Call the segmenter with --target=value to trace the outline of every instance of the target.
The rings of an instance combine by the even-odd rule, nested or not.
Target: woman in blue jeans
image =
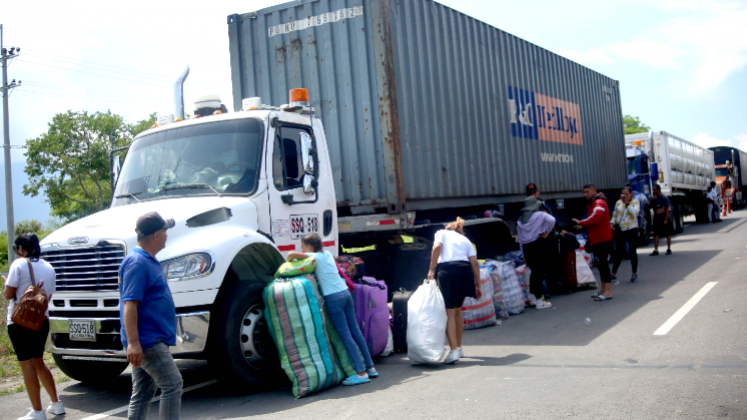
[[[316,260],[315,274],[320,285],[332,321],[351,359],[357,374],[349,377],[344,381],[342,385],[356,385],[370,382],[370,378],[379,376],[368,350],[368,346],[359,328],[355,317],[354,304],[345,281],[340,277],[334,257],[328,251],[324,251],[321,237],[317,234],[313,233],[305,236],[302,240],[302,253],[292,252],[288,254],[287,260],[290,261],[312,257]],[[363,355],[363,362],[359,356]]]

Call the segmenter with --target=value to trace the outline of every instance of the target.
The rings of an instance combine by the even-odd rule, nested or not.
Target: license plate
[[[95,322],[92,320],[69,320],[69,339],[72,341],[96,341]]]

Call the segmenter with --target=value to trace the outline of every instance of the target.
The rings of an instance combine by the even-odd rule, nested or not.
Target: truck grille
[[[59,249],[42,252],[41,257],[52,265],[56,273],[56,291],[118,291],[118,269],[125,255],[125,249],[120,245],[109,245],[85,248],[69,249]]]

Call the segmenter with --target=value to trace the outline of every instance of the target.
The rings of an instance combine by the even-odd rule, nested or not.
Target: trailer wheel
[[[265,389],[278,383],[278,378],[286,378],[280,367],[276,349],[268,330],[264,317],[264,306],[261,295],[266,284],[255,282],[240,281],[224,286],[214,308],[215,329],[211,329],[209,365],[223,385],[228,385],[233,389],[251,392]]]
[[[84,360],[65,359],[63,355],[53,354],[53,358],[56,364],[65,375],[75,380],[86,383],[106,383],[119,376],[128,366],[128,362],[124,361],[106,361]]]

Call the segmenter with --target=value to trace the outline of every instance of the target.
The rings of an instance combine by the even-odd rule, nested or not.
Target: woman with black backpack
[[[49,330],[48,311],[39,331],[13,323],[15,307],[30,287],[35,286],[41,288],[41,293],[46,294],[47,303],[55,291],[56,275],[51,265],[40,258],[39,238],[31,232],[19,236],[14,242],[13,249],[17,258],[10,267],[8,278],[3,278],[5,282],[4,296],[9,302],[7,319],[8,333],[21,368],[27,392],[32,404],[31,412],[17,420],[30,420],[47,419],[46,414],[42,409],[39,383],[41,382],[49,395],[52,402],[46,411],[54,416],[66,413],[62,404],[58,399],[56,388],[52,374],[43,361],[43,354]]]

